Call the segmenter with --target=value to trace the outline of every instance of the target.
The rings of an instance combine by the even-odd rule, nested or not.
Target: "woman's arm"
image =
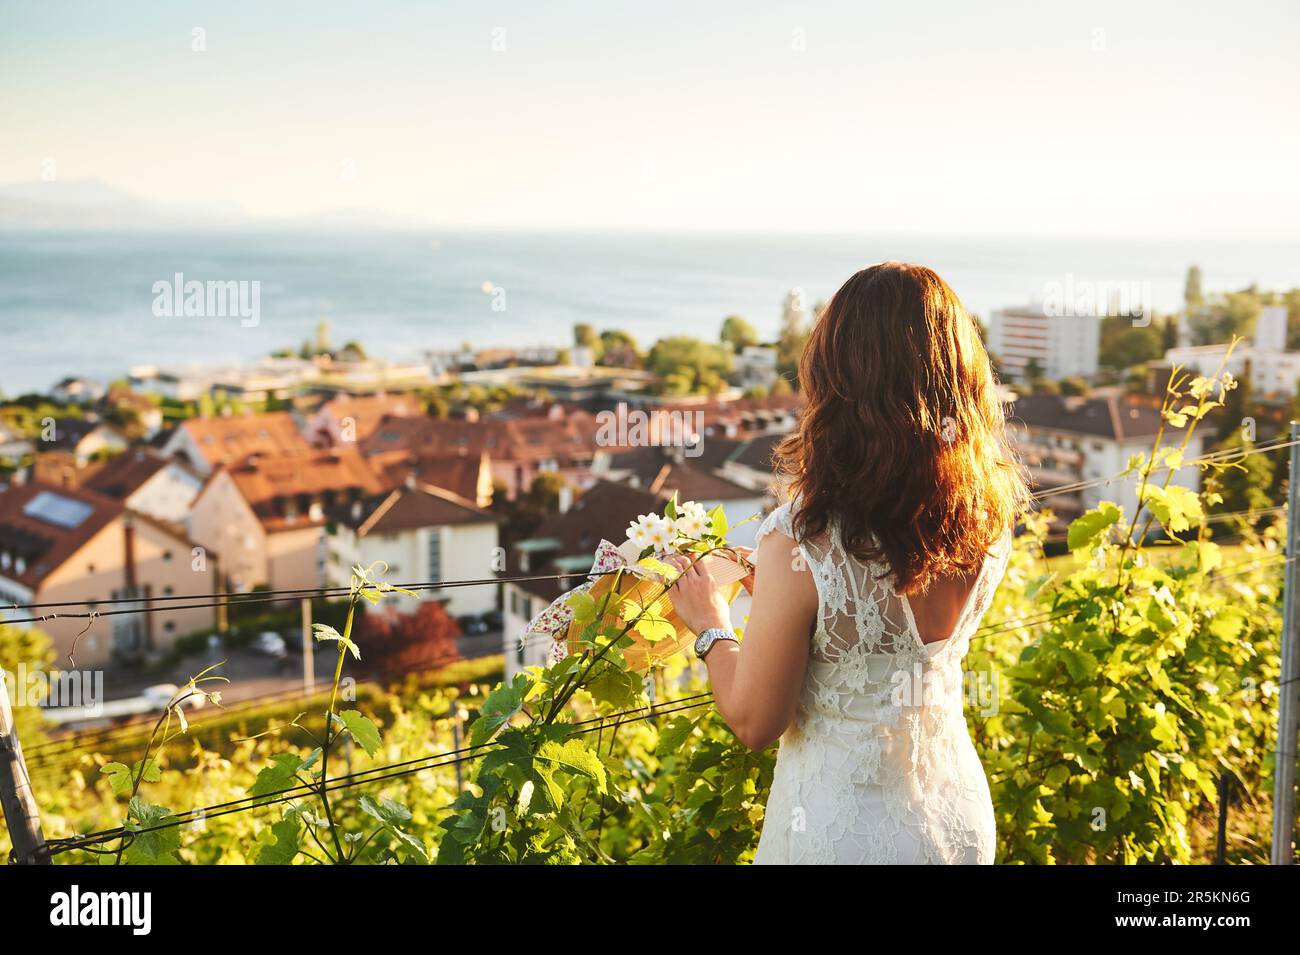
[[[752,605],[742,645],[720,640],[708,653],[705,660],[716,705],[733,732],[746,745],[757,751],[767,747],[786,730],[794,716],[807,665],[811,633],[817,609],[816,586],[791,537],[773,532],[762,540],[757,553]],[[712,627],[731,628],[729,610],[711,574],[701,564],[683,556],[669,557],[666,562],[685,572],[669,594],[679,616],[696,634]]]

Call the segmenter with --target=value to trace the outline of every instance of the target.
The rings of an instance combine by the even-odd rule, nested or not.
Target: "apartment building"
[[[1099,359],[1101,317],[1097,315],[1054,314],[1039,305],[1017,308],[1005,308],[991,313],[988,328],[987,350],[996,358],[1003,377],[1007,381],[1025,382],[1035,368],[1042,377],[1053,380],[1077,376],[1088,378],[1097,374]]]

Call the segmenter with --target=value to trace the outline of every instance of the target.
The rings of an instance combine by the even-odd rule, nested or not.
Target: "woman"
[[[740,740],[758,750],[782,738],[756,863],[992,863],[995,850],[994,819],[988,785],[964,721],[962,660],[1006,566],[1013,526],[1028,500],[1024,480],[1004,441],[1004,421],[988,359],[975,324],[947,284],[928,268],[888,261],[857,273],[840,289],[812,331],[799,371],[806,404],[799,428],[776,449],[777,464],[791,479],[791,501],[775,510],[759,528],[752,607],[741,645],[729,630],[729,611],[708,571],[680,556],[673,606],[697,635],[718,709]]]

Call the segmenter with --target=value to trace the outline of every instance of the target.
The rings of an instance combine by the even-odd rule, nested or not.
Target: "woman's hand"
[[[724,599],[714,578],[702,561],[679,554],[673,554],[662,558],[662,562],[676,569],[681,575],[672,586],[668,595],[678,615],[690,630],[698,634],[710,628],[730,629],[730,615],[728,605]]]

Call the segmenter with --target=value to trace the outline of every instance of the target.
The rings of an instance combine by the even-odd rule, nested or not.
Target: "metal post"
[[[51,860],[46,845],[40,822],[38,807],[31,786],[10,704],[6,677],[0,672],[0,802],[12,845],[11,861],[20,864],[50,864]]]
[[[459,711],[458,711],[452,724],[453,738],[453,750],[458,752],[461,747],[461,716]],[[458,758],[454,763],[455,769],[457,794],[464,790],[463,783],[461,763],[461,759]]]
[[[1291,450],[1288,497],[1285,587],[1281,660],[1277,744],[1276,749],[1271,864],[1290,865],[1294,863],[1294,844],[1297,728],[1297,699],[1300,693],[1300,650],[1297,631],[1297,605],[1300,598],[1300,524],[1300,443],[1300,422],[1292,421],[1290,429]]]
[[[312,608],[310,598],[303,598],[301,602],[302,620],[302,635],[303,683],[305,692],[311,692],[314,686],[314,641],[312,635]]]
[[[1226,772],[1220,774],[1217,785],[1218,793],[1218,819],[1216,839],[1215,865],[1223,865],[1226,861],[1227,826],[1229,811],[1230,785],[1230,778]]]

